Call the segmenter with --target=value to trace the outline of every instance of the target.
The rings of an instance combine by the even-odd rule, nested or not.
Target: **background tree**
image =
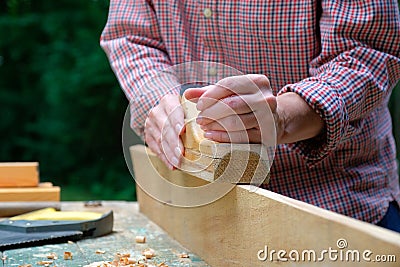
[[[62,199],[134,199],[134,184],[124,161],[121,144],[121,132],[123,116],[127,106],[127,102],[110,68],[105,55],[99,45],[99,37],[107,19],[108,1],[70,0],[49,1],[45,0],[7,0],[0,3],[0,101],[1,109],[0,132],[0,161],[40,161],[41,180],[48,180],[62,187]]]

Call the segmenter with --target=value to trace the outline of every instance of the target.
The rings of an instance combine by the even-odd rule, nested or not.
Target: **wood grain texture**
[[[270,161],[267,147],[260,144],[242,144],[220,143],[203,138],[203,131],[195,121],[198,115],[195,104],[182,98],[182,104],[185,114],[185,119],[186,131],[182,134],[182,138],[185,149],[185,158],[182,162],[181,168],[188,171],[190,174],[210,182],[215,181],[245,184],[256,183],[268,183],[268,175],[270,167]],[[237,181],[236,177],[240,177]]]
[[[228,194],[214,202],[204,206],[189,208],[176,207],[157,201],[138,187],[137,192],[141,212],[159,225],[179,242],[201,257],[212,266],[399,266],[400,256],[400,234],[292,199],[275,193],[248,185],[235,186]],[[182,185],[187,187],[198,183],[197,178],[181,172],[168,170],[162,167],[163,163],[153,155],[148,156],[146,150],[136,147],[134,155],[135,172],[136,180],[140,177],[162,176],[174,180],[175,175]],[[395,257],[398,262],[366,262],[361,255],[366,251],[371,251],[370,257],[373,261],[375,256],[381,255]],[[287,253],[283,256],[288,262],[278,261],[276,253],[264,261],[258,260],[258,252],[262,260],[266,246],[269,252],[283,250]],[[298,251],[300,255],[298,261],[291,260],[288,253],[294,250]],[[340,249],[336,243],[343,240],[347,241],[347,247]],[[358,252],[361,258],[359,263],[352,255]],[[313,254],[308,261],[308,254],[311,250],[316,252],[314,261]],[[342,256],[342,260],[335,258],[334,250],[338,251],[336,257]],[[157,187],[161,191],[169,191],[164,187]],[[329,250],[334,254],[330,257],[325,250]],[[197,196],[187,195],[188,200]],[[292,252],[291,257],[295,259],[296,253]],[[302,253],[305,260],[301,261]]]
[[[39,181],[39,169],[38,171],[39,166],[38,162],[14,162],[10,163],[0,163],[0,187],[34,187],[38,185]]]
[[[60,187],[56,186],[52,186],[51,183],[43,183],[36,187],[32,187],[10,188],[0,188],[0,201],[10,201],[14,202],[19,201],[60,201]]]

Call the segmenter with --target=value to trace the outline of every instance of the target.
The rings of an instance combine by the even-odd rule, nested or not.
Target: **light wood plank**
[[[182,162],[181,169],[195,176],[211,182],[214,181],[247,184],[255,184],[268,183],[268,175],[270,167],[271,157],[266,146],[259,144],[241,144],[219,143],[203,138],[203,131],[195,121],[198,115],[195,104],[182,97],[182,104],[185,114],[185,120],[186,130],[182,135],[182,139],[185,149],[185,157]]]
[[[163,228],[175,239],[205,260],[212,266],[353,266],[399,266],[400,256],[400,234],[332,212],[262,189],[256,189],[249,185],[236,186],[225,196],[212,203],[198,207],[188,208],[176,207],[157,201],[146,193],[138,186],[137,191],[140,207],[140,211]],[[173,180],[176,175],[182,185],[190,186],[198,183],[198,178],[176,171],[171,171],[162,167],[163,163],[153,155],[149,155],[145,148],[136,146],[133,150],[133,158],[135,170],[135,177],[142,182],[149,178],[161,175]],[[293,250],[297,250],[300,254],[304,253],[306,261],[296,261],[291,260],[287,262],[277,261],[277,253],[273,254],[275,260],[271,262],[269,257],[266,261],[259,261],[258,254],[261,250],[260,259],[265,256],[262,252],[266,245],[270,251],[286,250],[287,255]],[[361,258],[359,262],[353,262],[353,251],[361,257],[364,251],[371,251],[370,259],[378,255],[383,255],[396,258],[397,262],[386,262],[380,264],[376,262],[367,262]],[[338,251],[338,256],[342,253],[344,260],[330,260],[329,255],[322,252],[329,249]],[[310,249],[316,252],[316,259],[324,257],[322,262],[307,261],[307,253]],[[173,194],[173,190],[167,187],[158,186],[158,190],[163,191],[165,195]],[[342,249],[338,249],[337,242],[342,239],[347,241],[348,246]],[[188,201],[198,196],[192,195],[187,195]],[[347,254],[350,261],[344,261]],[[160,177],[159,181],[165,178]]]
[[[56,186],[52,186],[51,183],[43,183],[36,187],[32,187],[10,188],[0,188],[0,201],[13,201],[11,202],[20,201],[60,201],[60,187]]]
[[[39,181],[39,169],[38,171],[39,166],[38,162],[12,162],[8,163],[0,163],[0,187],[34,187],[38,185]]]

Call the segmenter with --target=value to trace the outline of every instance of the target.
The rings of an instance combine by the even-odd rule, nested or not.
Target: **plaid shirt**
[[[101,36],[101,44],[108,56],[112,67],[131,104],[133,128],[141,135],[149,109],[166,93],[162,89],[144,93],[139,89],[158,71],[179,63],[195,61],[211,61],[226,64],[245,73],[259,73],[268,76],[275,94],[293,91],[300,95],[325,121],[325,138],[309,140],[278,146],[271,174],[269,190],[365,221],[376,223],[383,217],[390,201],[395,200],[400,204],[400,193],[391,120],[387,105],[391,91],[400,77],[400,24],[397,0],[335,1],[307,1],[303,0],[285,1],[215,1],[111,0],[108,22]]]

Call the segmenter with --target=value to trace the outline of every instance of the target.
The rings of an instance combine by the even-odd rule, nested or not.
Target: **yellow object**
[[[95,220],[101,218],[102,213],[92,212],[70,211],[57,211],[53,208],[46,208],[24,214],[20,215],[10,218],[10,220],[51,220],[55,221],[72,220],[72,221]]]

